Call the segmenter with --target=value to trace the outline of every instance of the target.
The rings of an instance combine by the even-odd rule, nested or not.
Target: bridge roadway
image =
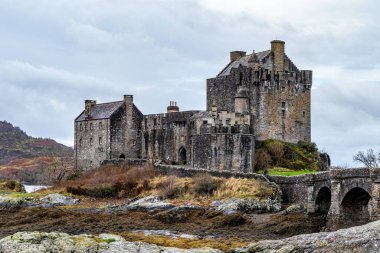
[[[365,168],[359,168],[357,169],[346,169],[332,170],[315,174],[309,174],[301,176],[291,177],[279,177],[273,176],[267,177],[272,181],[278,184],[283,192],[284,201],[290,203],[303,203],[307,208],[308,213],[326,213],[329,220],[334,221],[355,221],[356,224],[370,220],[376,220],[380,218],[380,168],[371,169]]]

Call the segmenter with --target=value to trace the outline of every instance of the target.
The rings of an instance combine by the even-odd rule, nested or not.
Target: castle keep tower
[[[288,57],[285,52],[285,42],[278,40],[271,41],[271,49],[266,51],[259,52],[248,55],[243,52],[237,51],[231,52],[230,57],[231,62],[215,77],[207,80],[207,110],[211,111],[211,106],[213,102],[219,111],[234,112],[242,113],[247,108],[245,112],[251,115],[251,128],[256,140],[276,139],[285,141],[295,143],[301,140],[306,141],[310,141],[311,137],[311,106],[310,101],[311,97],[312,71],[306,70],[299,70]]]

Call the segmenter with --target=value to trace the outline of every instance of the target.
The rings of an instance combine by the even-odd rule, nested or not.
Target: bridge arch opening
[[[342,212],[344,219],[348,221],[355,222],[355,225],[363,223],[368,221],[370,217],[369,208],[369,202],[371,198],[370,194],[365,190],[359,187],[355,187],[349,191],[344,197],[341,203]]]
[[[126,158],[124,154],[122,154],[118,157],[121,159],[125,159]]]
[[[319,191],[316,198],[315,203],[315,212],[321,214],[327,214],[330,208],[331,202],[331,190],[327,187],[322,187]]]

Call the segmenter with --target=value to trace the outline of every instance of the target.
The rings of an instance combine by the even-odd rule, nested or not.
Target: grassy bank
[[[268,171],[268,175],[275,176],[298,176],[308,174],[314,174],[319,172],[316,170],[291,170],[291,169],[275,167],[276,168],[269,169]],[[262,170],[258,172],[261,173],[265,173]]]
[[[268,183],[260,180],[251,179],[229,178],[214,177],[206,173],[202,173],[191,177],[179,177],[175,175],[164,175],[156,173],[151,166],[103,166],[97,169],[92,170],[73,180],[69,180],[54,187],[52,190],[61,190],[63,189],[72,194],[92,197],[107,198],[127,198],[142,197],[150,195],[158,195],[176,201],[199,202],[230,198],[248,198],[265,199],[273,197],[276,194],[273,189]]]

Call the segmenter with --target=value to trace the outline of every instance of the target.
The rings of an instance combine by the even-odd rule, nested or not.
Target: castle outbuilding
[[[98,104],[92,100],[85,100],[85,109],[75,120],[75,159],[77,168],[86,169],[99,166],[102,161],[122,158],[160,160],[170,163],[185,164],[196,168],[225,171],[253,172],[255,142],[270,139],[275,139],[293,143],[300,141],[311,141],[311,99],[312,71],[298,69],[285,53],[285,41],[273,40],[270,50],[248,54],[242,51],[234,51],[230,53],[230,61],[216,77],[207,80],[207,100],[206,111],[181,111],[176,101],[170,101],[166,113],[143,115],[133,102],[133,95],[125,95],[122,101]]]

